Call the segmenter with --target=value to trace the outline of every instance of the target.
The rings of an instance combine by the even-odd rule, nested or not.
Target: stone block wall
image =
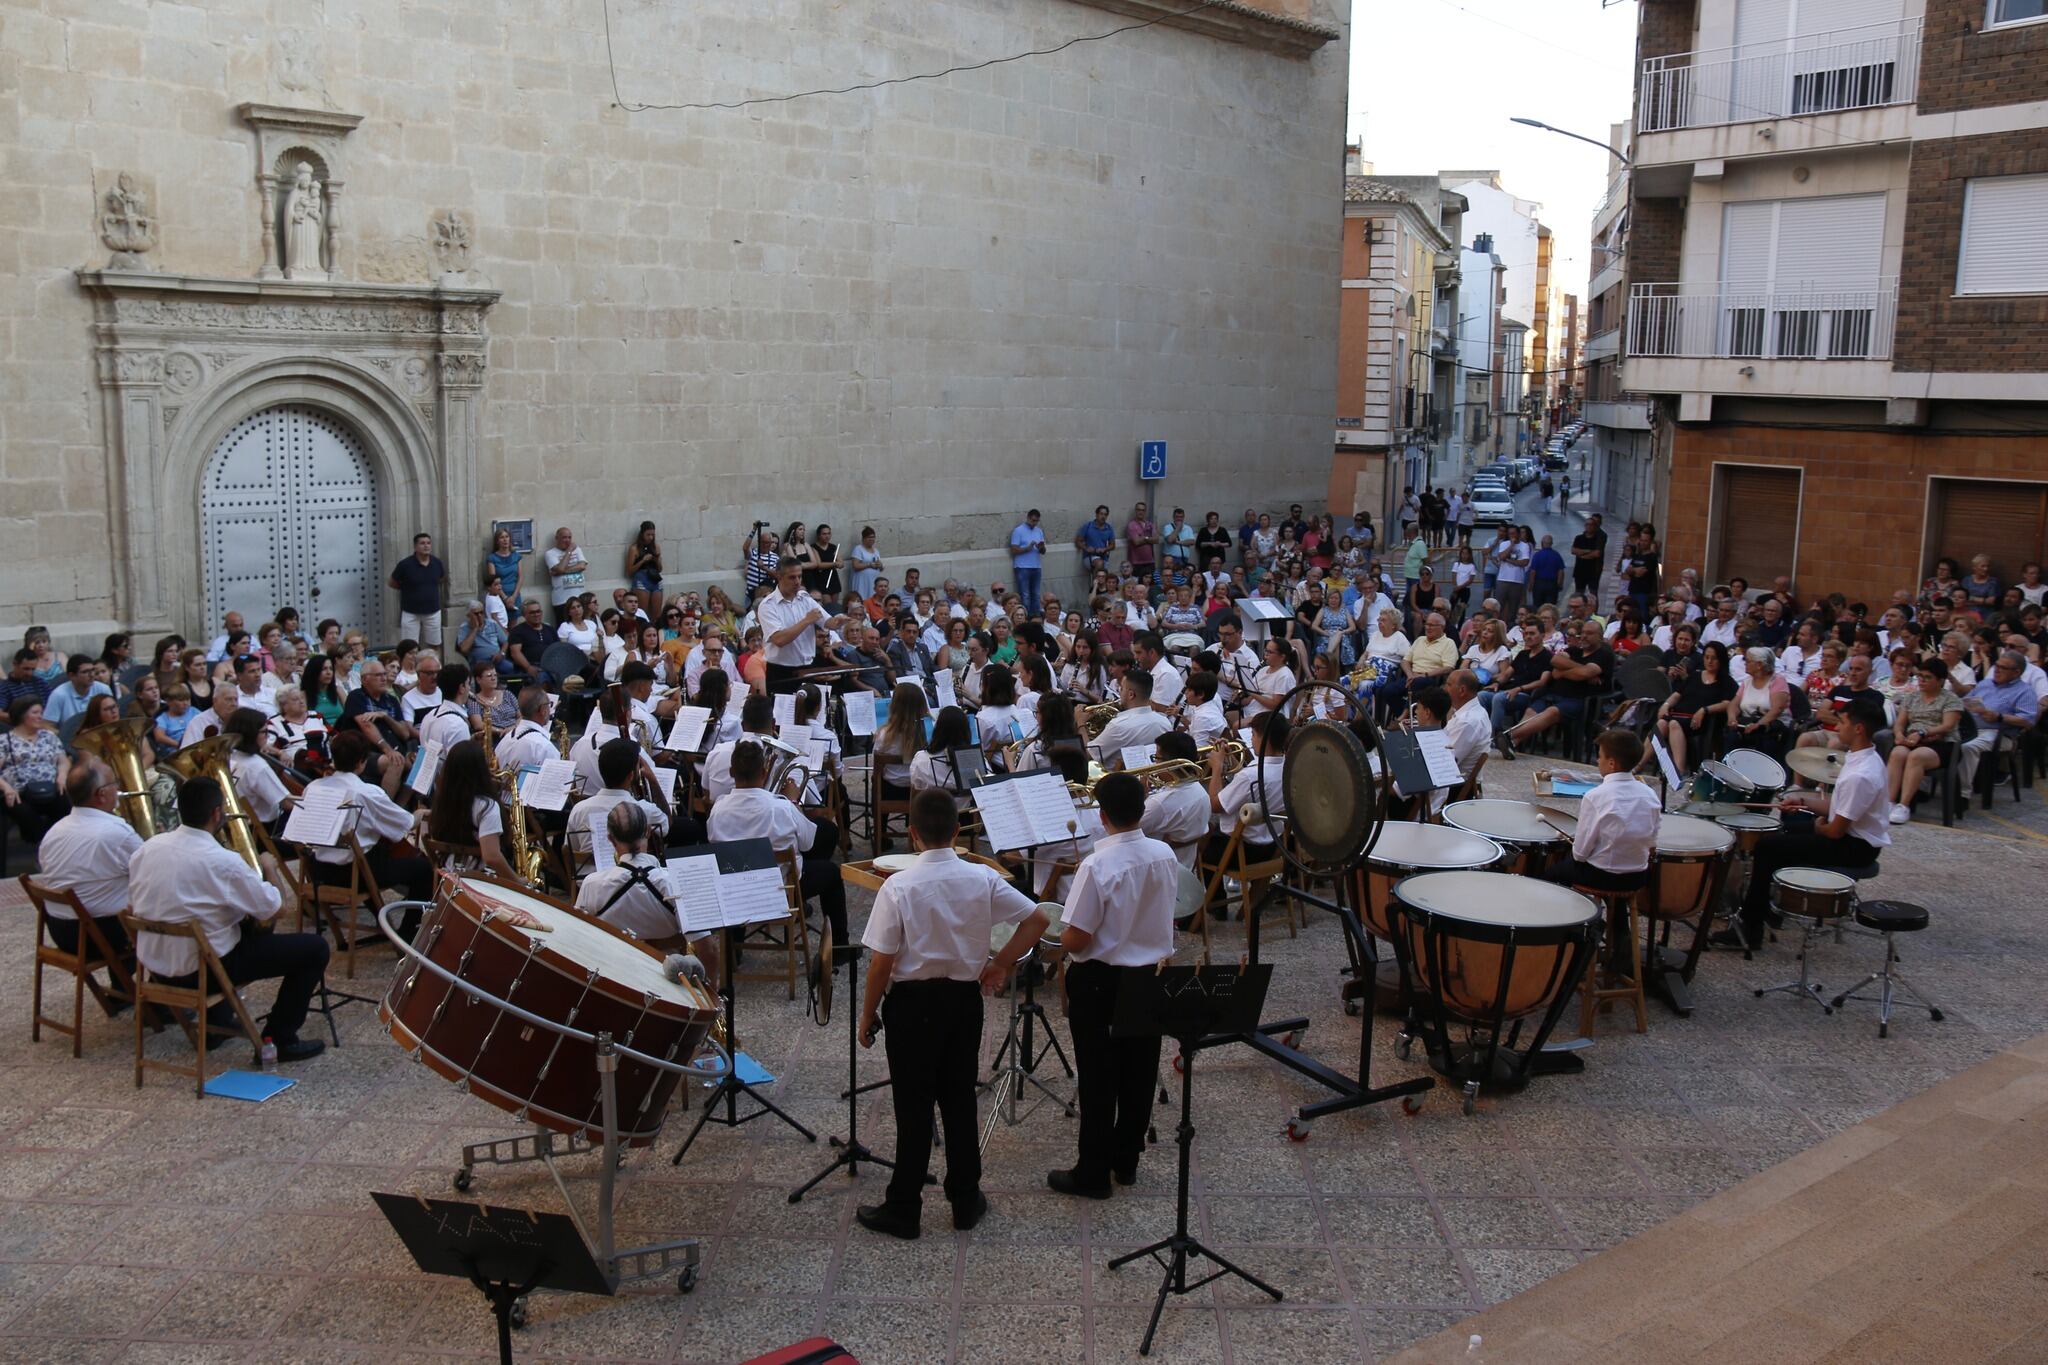
[[[158,270],[250,278],[261,260],[251,135],[234,110],[244,100],[355,113],[338,267],[346,279],[425,283],[434,278],[429,219],[453,209],[473,228],[473,283],[497,289],[477,438],[479,519],[533,517],[538,532],[575,525],[602,583],[616,581],[625,543],[643,515],[660,523],[672,581],[728,577],[749,522],[831,521],[843,544],[870,522],[893,558],[989,580],[1007,560],[996,547],[1027,505],[1042,506],[1057,544],[1102,500],[1122,509],[1137,497],[1135,442],[1165,437],[1174,457],[1160,500],[1230,514],[1252,501],[1311,500],[1326,487],[1334,376],[1346,43],[1301,56],[1159,26],[1043,59],[869,92],[728,110],[626,112],[616,101],[602,8],[558,0],[332,0],[301,18],[264,0],[17,0],[0,26],[0,632],[41,619],[80,642],[113,620],[108,475],[89,306],[72,272],[105,263],[96,199],[115,172],[131,171],[161,220]],[[628,103],[719,101],[928,71],[1115,27],[1117,15],[1064,0],[864,0],[851,4],[612,1],[617,93]],[[1345,17],[1333,0],[1278,6],[1330,25]],[[481,545],[444,546],[464,590]],[[196,519],[196,492],[160,514]]]

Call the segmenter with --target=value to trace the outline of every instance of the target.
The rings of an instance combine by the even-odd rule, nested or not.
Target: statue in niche
[[[136,187],[131,176],[124,171],[118,175],[115,187],[107,191],[103,200],[104,209],[100,221],[102,240],[113,254],[109,264],[113,268],[146,268],[145,254],[157,244],[157,227],[147,199]]]
[[[285,274],[288,279],[323,281],[329,277],[323,263],[325,208],[320,183],[314,179],[309,163],[299,162],[295,168],[295,180],[284,205]]]

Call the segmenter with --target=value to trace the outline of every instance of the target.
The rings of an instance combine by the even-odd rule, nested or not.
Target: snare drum
[[[679,1066],[689,1063],[715,1021],[716,1001],[694,983],[671,981],[663,970],[664,955],[561,902],[486,877],[441,875],[435,902],[419,926],[414,945],[428,961],[486,993],[477,997],[410,961],[396,974],[378,1013],[400,1046],[440,1075],[525,1122],[602,1141],[602,1096],[595,1045],[539,1027],[504,1010],[507,1004],[590,1035],[609,1034],[617,1044]],[[619,1138],[635,1146],[654,1142],[680,1075],[620,1055],[615,1076]],[[510,911],[542,926],[529,929],[503,916]]]
[[[1843,874],[1823,869],[1799,867],[1781,868],[1772,876],[1772,895],[1775,906],[1781,913],[1819,921],[1842,918],[1853,911],[1855,900],[1855,880]]]
[[[1692,781],[1691,796],[1694,802],[1743,804],[1759,800],[1755,784],[1739,770],[1720,760],[1707,759],[1702,762]]]
[[[1689,801],[1679,807],[1677,814],[1709,820],[1718,821],[1744,813],[1744,807],[1732,804],[1719,802]]]
[[[1735,749],[1726,754],[1725,764],[1751,783],[1755,794],[1747,799],[1760,802],[1773,801],[1788,788],[1789,782],[1785,767],[1767,753],[1751,749]]]
[[[1478,870],[1495,867],[1504,857],[1502,847],[1486,836],[1455,827],[1404,821],[1387,821],[1367,856],[1365,927],[1380,939],[1392,941],[1395,935],[1388,903],[1394,883],[1419,871]]]

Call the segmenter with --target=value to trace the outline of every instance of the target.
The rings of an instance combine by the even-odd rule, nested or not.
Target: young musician
[[[840,838],[835,824],[806,816],[788,795],[767,790],[768,766],[767,751],[764,745],[743,740],[734,748],[730,768],[733,788],[715,802],[709,814],[708,833],[714,843],[766,837],[778,852],[793,852],[797,858],[800,892],[805,902],[816,898],[841,948],[848,943],[844,883],[833,856]]]
[[[1192,871],[1201,841],[1210,828],[1210,798],[1202,780],[1176,782],[1148,796],[1140,825],[1146,834],[1173,847],[1181,864]],[[1161,763],[1177,759],[1193,763],[1197,761],[1195,740],[1184,732],[1170,732],[1159,737],[1154,748]],[[1198,679],[1212,675],[1197,674]]]
[[[885,1022],[896,1130],[895,1167],[882,1204],[859,1206],[855,1219],[872,1231],[907,1239],[919,1237],[923,1189],[929,1164],[935,1103],[944,1127],[947,1169],[943,1186],[957,1230],[972,1229],[985,1214],[975,1095],[985,1013],[981,996],[1003,983],[1049,924],[1046,914],[990,867],[962,859],[951,846],[959,828],[956,807],[947,792],[930,788],[911,797],[908,824],[917,865],[888,877],[877,894],[863,940],[872,953],[858,1030],[862,1047],[872,1048],[880,1022]],[[992,961],[986,958],[992,927],[999,922],[1018,925],[1010,941]]]
[[[1785,867],[1860,868],[1876,863],[1882,849],[1890,844],[1885,765],[1874,748],[1874,735],[1886,725],[1883,703],[1872,697],[1853,700],[1838,715],[1837,732],[1846,748],[1837,780],[1830,792],[1796,790],[1777,803],[1780,811],[1818,813],[1808,830],[1787,829],[1761,838],[1753,853],[1750,885],[1742,907],[1741,931],[1723,930],[1709,941],[1719,946],[1755,948],[1761,944],[1774,873]]]
[[[483,870],[517,883],[521,878],[507,857],[499,784],[486,759],[481,740],[463,739],[447,751],[436,779],[434,802],[428,817],[428,837],[445,844],[476,847]]]
[[[706,989],[717,994],[720,964],[714,935],[686,933],[671,881],[659,857],[648,850],[651,827],[644,808],[633,801],[613,806],[606,818],[606,835],[614,853],[614,864],[582,880],[575,908],[664,951],[686,951],[697,956],[706,969]],[[707,939],[712,940],[711,951],[701,951]]]
[[[1571,857],[1542,872],[1544,879],[1558,884],[1586,886],[1601,891],[1634,891],[1645,885],[1655,848],[1662,810],[1658,796],[1632,775],[1644,756],[1642,740],[1632,731],[1616,728],[1603,731],[1597,741],[1601,783],[1582,798]]]
[[[1151,1113],[1160,1055],[1159,1036],[1112,1037],[1111,1026],[1119,986],[1133,972],[1151,972],[1173,952],[1173,916],[1180,868],[1170,847],[1142,831],[1147,802],[1142,780],[1120,772],[1103,777],[1093,788],[1106,832],[1077,869],[1067,899],[1061,946],[1069,958],[1066,987],[1077,1071],[1080,1113],[1078,1158],[1071,1168],[1048,1172],[1047,1183],[1056,1192],[1099,1200],[1110,1197],[1112,1173],[1120,1184],[1134,1184]]]

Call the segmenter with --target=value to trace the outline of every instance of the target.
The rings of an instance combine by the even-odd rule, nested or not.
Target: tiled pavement
[[[2037,881],[2048,869],[2043,803],[2033,794],[1953,832],[1923,823],[1904,829],[1869,893],[1919,901],[1937,910],[1936,929],[1906,944],[1907,968],[1949,1011],[1943,1025],[1905,1014],[1881,1042],[1866,1007],[1832,1017],[1782,996],[1759,1002],[1748,991],[1793,974],[1788,945],[1746,963],[1724,953],[1703,963],[1697,1014],[1681,1021],[1655,1007],[1647,1036],[1601,1031],[1582,1077],[1545,1080],[1466,1119],[1441,1090],[1412,1118],[1390,1106],[1323,1120],[1300,1146],[1278,1135],[1287,1113],[1320,1095],[1308,1082],[1235,1048],[1204,1054],[1197,1090],[1195,1217],[1199,1235],[1286,1291],[1279,1306],[1220,1282],[1169,1306],[1154,1360],[1373,1359],[1532,1285],[2047,1027],[2036,967],[2048,954]],[[57,1038],[30,1045],[26,1025],[30,918],[10,883],[0,911],[0,975],[16,999],[0,1041],[0,1360],[380,1362],[491,1354],[494,1344],[481,1300],[466,1284],[419,1276],[368,1200],[371,1189],[443,1193],[460,1143],[511,1131],[504,1116],[405,1061],[363,1007],[345,1012],[342,1048],[293,1071],[301,1083],[263,1106],[194,1098],[174,1077],[132,1088],[127,1030],[92,1017],[83,1061]],[[835,1178],[795,1208],[784,1195],[832,1155],[771,1121],[707,1133],[680,1170],[667,1162],[682,1129],[630,1162],[620,1209],[624,1240],[693,1233],[705,1240],[702,1284],[691,1297],[643,1290],[615,1300],[537,1296],[521,1359],[728,1362],[822,1331],[871,1361],[1133,1358],[1157,1274],[1107,1260],[1171,1229],[1172,1148],[1154,1149],[1136,1187],[1101,1205],[1067,1202],[1043,1190],[1043,1171],[1071,1160],[1072,1122],[1044,1108],[989,1147],[990,1219],[972,1235],[952,1234],[936,1199],[920,1243],[880,1242],[852,1225],[853,1204],[878,1192],[877,1174]],[[843,1127],[844,1032],[814,1027],[773,989],[750,984],[740,1006],[744,1045],[780,1075],[774,1094],[822,1136]],[[1310,1014],[1309,1050],[1346,1069],[1358,1034],[1335,1004],[1336,927],[1316,920],[1295,940],[1269,933],[1267,957],[1278,965],[1269,1015]],[[473,1198],[554,1208],[543,1174],[481,1173]],[[1874,966],[1875,943],[1824,944],[1816,973],[1831,983]],[[1383,1024],[1373,1064],[1380,1078],[1411,1075]],[[886,1149],[891,1124],[885,1095],[862,1111],[863,1134]]]

